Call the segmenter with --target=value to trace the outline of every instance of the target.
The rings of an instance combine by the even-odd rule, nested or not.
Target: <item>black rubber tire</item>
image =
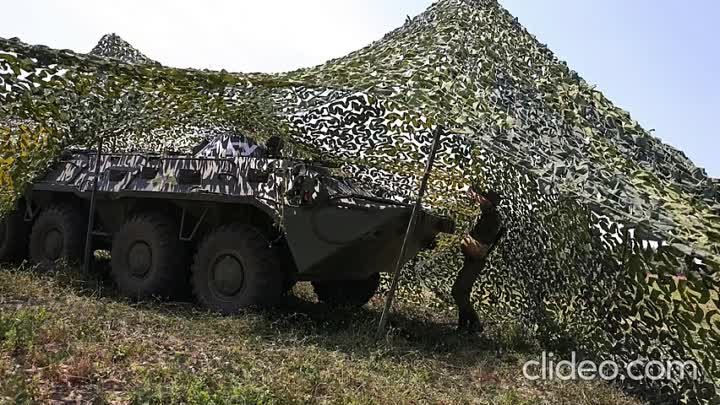
[[[264,307],[276,304],[282,299],[284,275],[282,259],[260,230],[249,225],[239,224],[223,225],[206,236],[199,246],[192,269],[192,280],[193,292],[198,301],[207,308],[213,311],[228,315],[249,307]],[[221,283],[216,282],[218,277],[223,279]],[[217,273],[224,270],[224,274]]]
[[[21,213],[14,211],[0,221],[0,262],[13,262],[22,260],[27,257],[28,239],[28,226],[24,221]]]
[[[29,257],[31,262],[35,264],[48,265],[60,259],[64,259],[73,262],[80,262],[83,255],[86,231],[86,220],[77,208],[70,204],[56,204],[43,209],[39,214],[33,225],[29,240]]]
[[[179,239],[178,228],[174,220],[160,213],[140,213],[130,218],[114,236],[111,253],[111,274],[121,293],[133,299],[158,298],[171,298],[183,294],[188,288],[189,270],[185,247]]]
[[[374,296],[378,289],[380,284],[380,273],[375,273],[366,279],[360,280],[319,281],[312,282],[315,293],[320,301],[332,306],[362,307]]]

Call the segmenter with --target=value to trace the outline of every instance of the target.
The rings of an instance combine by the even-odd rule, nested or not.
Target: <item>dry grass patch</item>
[[[490,325],[485,337],[461,335],[453,331],[453,314],[436,312],[429,309],[400,305],[385,340],[377,344],[373,336],[379,313],[380,299],[360,311],[332,310],[314,301],[307,285],[300,285],[287,306],[272,311],[250,312],[233,317],[217,317],[186,303],[133,303],[118,296],[103,278],[87,279],[66,269],[64,274],[45,275],[8,269],[0,271],[0,398],[7,403],[182,404],[487,404],[639,404],[612,387],[601,383],[532,383],[522,379],[522,364],[541,351],[528,339],[524,339],[513,325]]]

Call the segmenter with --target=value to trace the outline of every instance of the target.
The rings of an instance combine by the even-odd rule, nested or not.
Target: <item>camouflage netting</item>
[[[446,129],[427,203],[466,224],[474,212],[460,191],[474,178],[502,192],[506,198],[500,210],[509,225],[506,240],[495,252],[474,296],[489,320],[517,319],[550,347],[568,347],[595,359],[614,359],[624,365],[636,360],[694,359],[702,366],[702,380],[623,381],[625,387],[658,402],[720,404],[720,192],[717,184],[678,151],[660,142],[560,61],[493,0],[443,0],[371,46],[321,66],[280,75],[248,75],[166,68],[152,62],[117,37],[106,37],[96,50],[103,58],[0,39],[0,176],[2,209],[7,212],[25,186],[42,173],[64,147],[90,144],[102,136],[113,150],[187,151],[201,139],[219,132],[242,132],[260,140],[277,133],[291,142],[293,153],[342,160],[354,176],[411,196],[428,153],[432,129],[439,124]],[[456,236],[446,239],[409,269],[403,298],[446,305],[449,287],[460,262]]]
[[[90,54],[104,57],[115,58],[127,63],[136,64],[157,64],[159,63],[149,58],[133,47],[119,36],[113,33],[104,35],[95,47],[91,50]]]

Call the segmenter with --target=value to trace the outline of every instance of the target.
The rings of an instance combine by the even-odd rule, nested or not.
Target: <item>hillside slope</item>
[[[100,282],[80,277],[70,269],[63,268],[59,274],[43,275],[0,268],[0,404],[48,404],[217,405],[382,404],[512,405],[551,404],[640,405],[605,383],[550,381],[539,386],[522,380],[522,362],[539,357],[538,349],[511,323],[489,325],[485,339],[454,333],[448,317],[402,304],[391,325],[393,329],[381,345],[374,342],[374,328],[382,303],[377,301],[363,311],[333,311],[314,301],[305,285],[295,289],[301,298],[275,311],[220,318],[199,311],[187,304],[129,303],[117,297]]]

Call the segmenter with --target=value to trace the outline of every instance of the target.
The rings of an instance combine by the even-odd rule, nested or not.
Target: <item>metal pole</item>
[[[387,295],[386,300],[376,334],[376,339],[380,339],[385,331],[387,322],[394,298],[398,286],[402,268],[402,262],[406,252],[407,246],[410,236],[414,231],[418,214],[422,208],[422,202],[432,170],[439,145],[440,134],[444,131],[439,126],[435,129],[433,142],[426,166],[425,172],[422,179],[420,188],[417,199],[413,207],[410,219],[396,264],[394,270],[392,283]]]
[[[83,270],[86,275],[89,274],[90,258],[93,251],[92,248],[92,241],[93,237],[94,221],[96,206],[96,194],[98,187],[101,160],[101,156],[103,145],[103,140],[100,138],[97,145],[97,150],[95,164],[94,177],[92,186],[89,211],[87,223],[87,228],[85,245],[83,266]]]

